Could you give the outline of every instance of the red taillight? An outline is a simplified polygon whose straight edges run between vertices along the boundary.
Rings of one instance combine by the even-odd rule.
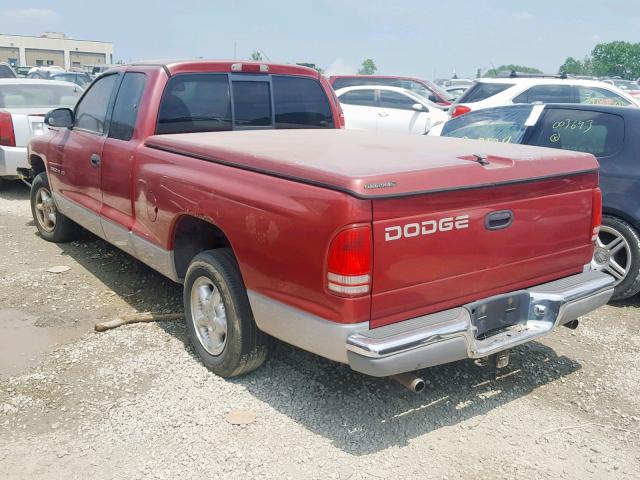
[[[456,105],[453,109],[451,115],[452,118],[454,118],[470,112],[471,110],[472,109],[467,106],[463,105]]]
[[[598,237],[600,227],[602,220],[602,194],[600,188],[594,188],[593,193],[592,208],[591,241],[595,241]]]
[[[13,126],[12,117],[10,113],[5,111],[0,111],[0,145],[5,146],[16,146],[15,135]]]
[[[340,232],[335,236],[330,245],[327,260],[327,289],[339,295],[352,297],[368,294],[370,290],[371,278],[371,266],[372,244],[370,227],[366,226],[348,228]]]

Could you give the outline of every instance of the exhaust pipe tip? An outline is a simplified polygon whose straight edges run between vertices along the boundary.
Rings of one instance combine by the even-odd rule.
[[[563,326],[568,328],[572,330],[575,330],[579,325],[579,320],[577,319],[575,319],[567,323],[563,324]]]
[[[420,393],[425,389],[426,385],[425,381],[421,378],[414,374],[410,372],[404,373],[395,375],[390,377],[395,381],[414,393]]]

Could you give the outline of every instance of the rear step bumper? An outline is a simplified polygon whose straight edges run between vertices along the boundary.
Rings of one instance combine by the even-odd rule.
[[[606,304],[613,294],[614,277],[597,271],[590,271],[519,291],[488,298],[460,307],[349,335],[346,340],[347,360],[352,369],[369,375],[381,377],[402,373],[469,358],[481,358],[513,347],[550,333],[554,328],[567,323]]]

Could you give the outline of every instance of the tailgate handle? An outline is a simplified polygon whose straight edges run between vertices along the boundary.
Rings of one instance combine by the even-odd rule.
[[[488,214],[485,218],[485,228],[489,230],[497,230],[506,228],[510,226],[513,222],[513,218],[514,216],[512,210],[502,210],[500,211],[492,212]]]

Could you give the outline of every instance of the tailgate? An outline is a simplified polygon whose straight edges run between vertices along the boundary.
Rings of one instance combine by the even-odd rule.
[[[590,261],[592,253],[591,231],[593,191],[599,181],[595,171],[548,179],[497,186],[490,188],[475,188],[386,199],[373,199],[373,228],[374,254],[371,325],[376,327],[456,306],[492,295],[527,287],[579,272]]]

